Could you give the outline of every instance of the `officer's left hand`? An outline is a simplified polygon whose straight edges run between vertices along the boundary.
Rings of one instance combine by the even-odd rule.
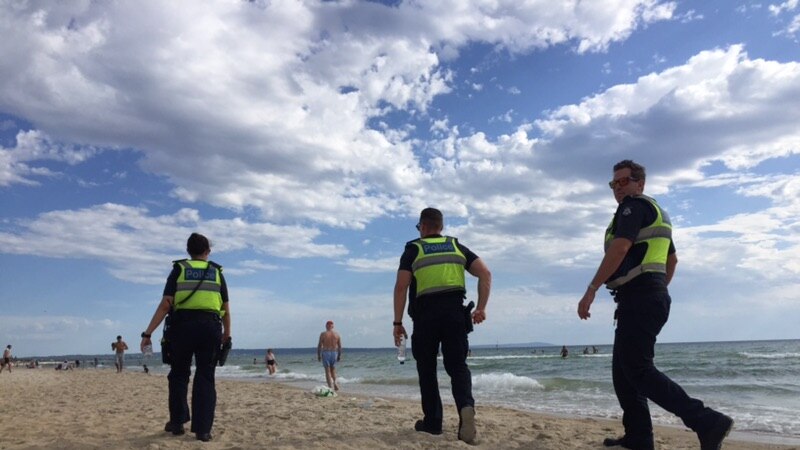
[[[586,292],[580,301],[578,307],[578,315],[580,319],[585,320],[591,317],[591,315],[589,311],[595,297],[595,291],[588,288]]]
[[[486,320],[486,314],[485,310],[480,309],[476,309],[472,314],[472,319],[474,324],[479,324]]]

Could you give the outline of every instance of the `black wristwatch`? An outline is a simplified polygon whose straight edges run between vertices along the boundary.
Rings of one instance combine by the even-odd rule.
[[[402,326],[402,321],[398,322],[393,322],[393,326]]]
[[[142,332],[141,335],[142,338],[149,338],[147,339],[151,338],[151,334],[148,334],[144,332]]]

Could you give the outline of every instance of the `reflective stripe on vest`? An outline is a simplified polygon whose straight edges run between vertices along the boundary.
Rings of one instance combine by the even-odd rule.
[[[466,258],[459,249],[454,238],[446,236],[445,237],[423,238],[412,242],[418,247],[418,254],[412,264],[412,272],[416,282],[416,297],[423,295],[448,292],[466,292],[465,283],[465,273]]]
[[[221,290],[221,267],[216,265],[209,266],[208,262],[200,260],[184,260],[176,262],[181,268],[177,281],[177,288],[174,300],[174,310],[199,310],[215,312],[223,316]],[[205,271],[205,280],[200,280]],[[196,287],[197,289],[192,295]]]
[[[632,268],[625,274],[607,282],[606,286],[611,289],[616,289],[643,273],[649,272],[666,273],[666,266],[672,234],[672,227],[668,214],[660,208],[655,200],[644,195],[632,197],[646,200],[654,207],[657,216],[652,224],[640,230],[635,239],[633,245],[644,243],[647,247],[642,261],[636,266]],[[615,216],[606,231],[604,247],[606,251],[614,237],[612,230],[614,226]]]

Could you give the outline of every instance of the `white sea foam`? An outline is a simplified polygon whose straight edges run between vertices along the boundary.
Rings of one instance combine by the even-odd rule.
[[[232,378],[241,378],[245,379],[262,378],[266,375],[262,372],[255,372],[251,371],[243,370],[242,366],[234,365],[225,365],[227,366],[217,367],[215,372],[217,376]]]
[[[755,359],[779,359],[800,358],[800,353],[793,352],[787,353],[761,353],[743,352],[738,353],[746,358]]]
[[[316,381],[323,380],[324,382],[324,375],[314,376],[302,373],[288,371],[286,372],[279,372],[271,377],[282,380],[295,381],[301,381],[312,380]]]
[[[321,370],[319,375],[309,375],[304,373],[294,372],[280,372],[268,377],[284,381],[312,381],[325,382],[325,377]],[[343,384],[350,383],[359,383],[363,381],[361,377],[348,377],[336,376],[337,383]]]
[[[472,382],[474,387],[479,390],[500,392],[519,391],[532,391],[543,390],[544,386],[534,379],[528,377],[515,375],[511,373],[489,373],[487,374],[481,374],[472,377]]]
[[[468,362],[474,360],[504,360],[527,359],[556,358],[561,358],[560,354],[532,354],[528,355],[504,355],[482,356],[472,356],[468,357]]]

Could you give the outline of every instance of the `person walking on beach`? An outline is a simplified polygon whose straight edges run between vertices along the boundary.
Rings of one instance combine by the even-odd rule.
[[[209,240],[201,234],[192,233],[187,242],[187,252],[191,258],[175,261],[166,283],[161,301],[142,336],[141,347],[151,345],[151,335],[170,311],[169,334],[172,356],[171,369],[168,375],[170,421],[164,426],[166,431],[178,436],[185,433],[183,424],[191,420],[191,432],[195,433],[197,439],[206,442],[212,439],[211,431],[213,424],[216,404],[215,369],[223,342],[229,342],[231,338],[231,320],[227,286],[221,266],[208,259],[211,249]],[[196,367],[192,390],[191,415],[187,401],[188,387],[193,355]]]
[[[115,349],[115,362],[116,372],[120,374],[123,370],[124,364],[124,354],[128,347],[126,343],[122,340],[122,336],[118,335],[116,338],[116,342],[112,342],[111,346],[114,351]]]
[[[342,343],[340,335],[334,329],[334,323],[330,320],[326,322],[326,330],[320,334],[317,350],[317,355],[318,361],[322,361],[325,372],[326,380],[328,387],[338,391],[339,387],[336,380],[336,371],[335,367],[336,363],[341,360]]]
[[[0,373],[2,373],[3,369],[7,367],[9,373],[11,373],[12,364],[11,362],[12,354],[11,350],[13,346],[9,344],[4,350],[2,364],[0,364]]]
[[[604,446],[619,446],[630,449],[645,450],[654,448],[651,418],[647,403],[648,399],[681,418],[685,425],[697,433],[702,450],[718,450],[733,425],[733,419],[704,405],[702,401],[689,397],[681,387],[656,368],[653,362],[656,338],[668,319],[671,301],[667,288],[675,272],[677,257],[672,238],[672,226],[667,214],[654,199],[643,195],[645,183],[645,168],[630,160],[624,160],[613,166],[613,180],[609,183],[618,204],[617,210],[605,234],[605,255],[578,305],[578,315],[583,321],[591,317],[590,308],[599,286],[603,283],[610,289],[618,308],[614,316],[617,321],[612,358],[612,378],[615,392],[623,412],[624,437],[605,439]]]
[[[266,351],[265,360],[266,366],[270,375],[275,375],[277,368],[277,363],[273,352],[271,348]]]
[[[401,337],[408,337],[402,322],[407,296],[409,302],[408,313],[413,322],[411,353],[416,361],[424,417],[415,423],[414,430],[437,435],[442,434],[443,411],[437,376],[437,356],[440,346],[445,369],[451,380],[452,391],[459,417],[458,439],[471,444],[475,443],[476,435],[474,400],[472,393],[471,373],[466,362],[469,347],[468,336],[473,323],[480,324],[485,320],[491,285],[491,273],[483,261],[454,237],[443,236],[443,215],[437,208],[425,208],[421,212],[417,228],[420,238],[406,243],[397,274],[393,297],[394,312],[393,333],[395,345],[399,345]],[[465,270],[477,278],[478,306],[471,314],[462,304],[466,294]]]

